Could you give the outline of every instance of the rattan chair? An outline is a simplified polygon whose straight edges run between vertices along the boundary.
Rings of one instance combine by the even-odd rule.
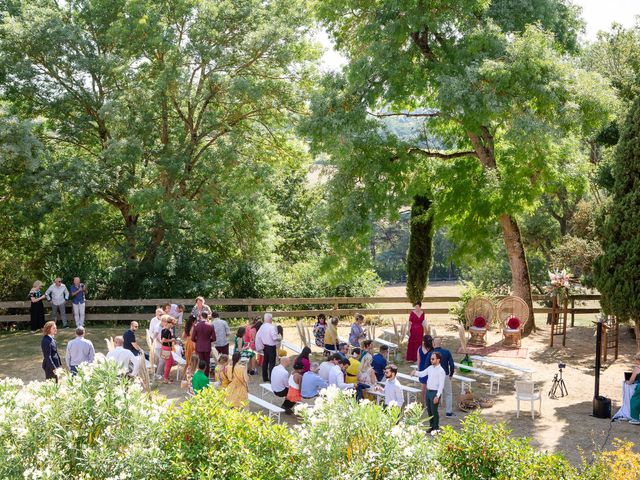
[[[503,346],[508,347],[520,348],[523,329],[528,319],[529,313],[529,308],[524,300],[518,297],[512,296],[508,296],[499,302],[498,307],[498,317],[499,321],[502,326],[503,340]]]
[[[496,312],[495,307],[492,301],[485,297],[476,297],[469,300],[465,309],[465,313],[466,325],[470,336],[467,343],[471,346],[486,346],[486,334],[496,316]]]

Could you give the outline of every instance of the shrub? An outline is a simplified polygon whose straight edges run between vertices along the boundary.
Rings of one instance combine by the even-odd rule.
[[[422,424],[422,408],[415,404],[408,406],[403,416],[397,407],[384,409],[375,404],[367,401],[358,404],[352,396],[331,386],[316,401],[315,408],[301,410],[302,420],[300,425],[295,427],[301,461],[297,468],[294,478],[307,480],[342,479],[382,479],[391,480],[444,478],[444,474],[433,460],[433,445]]]
[[[480,296],[488,298],[494,302],[495,298],[493,294],[484,288],[483,284],[481,283],[477,285],[471,282],[464,282],[465,287],[461,294],[461,298],[457,305],[450,308],[450,315],[461,324],[465,325],[466,321],[465,314],[465,310],[468,303],[471,299]]]
[[[162,459],[157,442],[160,422],[159,416],[162,406],[157,400],[150,399],[137,383],[131,383],[119,377],[117,366],[111,362],[105,362],[101,355],[93,365],[80,367],[77,377],[63,374],[58,385],[52,382],[32,382],[25,386],[19,380],[5,379],[0,382],[0,478],[95,479],[132,479],[147,478],[150,472],[162,472]]]
[[[449,426],[444,427],[443,432],[437,439],[436,459],[457,478],[464,480],[505,479],[556,480],[577,478],[577,473],[561,455],[542,453],[531,447],[527,438],[510,438],[510,432],[503,423],[493,426],[488,424],[477,412],[466,417],[461,423],[461,428],[458,432]]]
[[[208,388],[183,403],[180,407],[169,410],[164,418],[161,442],[164,458],[171,459],[171,466],[168,478],[185,479],[266,479],[273,480],[290,478],[297,462],[295,446],[291,432],[286,426],[273,424],[266,416],[232,408],[224,400],[224,392]]]

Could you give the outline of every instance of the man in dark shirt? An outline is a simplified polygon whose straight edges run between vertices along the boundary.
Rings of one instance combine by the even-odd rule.
[[[439,352],[441,356],[440,366],[444,369],[446,375],[443,393],[446,410],[446,416],[450,417],[454,416],[453,409],[452,375],[453,377],[455,370],[454,360],[450,351],[442,347],[442,338],[436,336],[433,340],[434,352]]]
[[[123,335],[124,342],[123,347],[129,350],[136,356],[140,355],[141,349],[136,341],[136,337],[135,333],[139,326],[136,321],[132,321],[130,325],[130,329],[126,331]]]
[[[384,345],[380,345],[380,352],[373,355],[372,364],[372,368],[374,369],[377,380],[380,381],[384,378],[384,371],[387,365],[388,346]]]

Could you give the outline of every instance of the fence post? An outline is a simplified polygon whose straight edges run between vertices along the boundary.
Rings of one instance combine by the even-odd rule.
[[[575,315],[575,300],[573,296],[571,296],[571,327],[574,327]]]

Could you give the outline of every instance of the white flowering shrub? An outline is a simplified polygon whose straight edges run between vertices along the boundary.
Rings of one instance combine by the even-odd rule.
[[[433,443],[423,424],[421,407],[416,404],[410,404],[402,414],[399,408],[383,408],[366,400],[358,404],[352,396],[334,387],[330,387],[322,392],[313,409],[300,409],[301,425],[295,427],[301,459],[295,478],[308,480],[317,479],[373,479],[398,480],[437,479],[446,478],[443,468],[434,460]]]
[[[34,382],[24,385],[19,379],[0,380],[0,479],[139,479],[155,477],[164,467],[158,444],[161,411],[163,407],[159,401],[150,399],[137,384],[118,377],[118,367],[112,362],[106,362],[100,354],[93,365],[81,367],[77,376],[71,376],[63,373],[57,386],[54,382]]]

